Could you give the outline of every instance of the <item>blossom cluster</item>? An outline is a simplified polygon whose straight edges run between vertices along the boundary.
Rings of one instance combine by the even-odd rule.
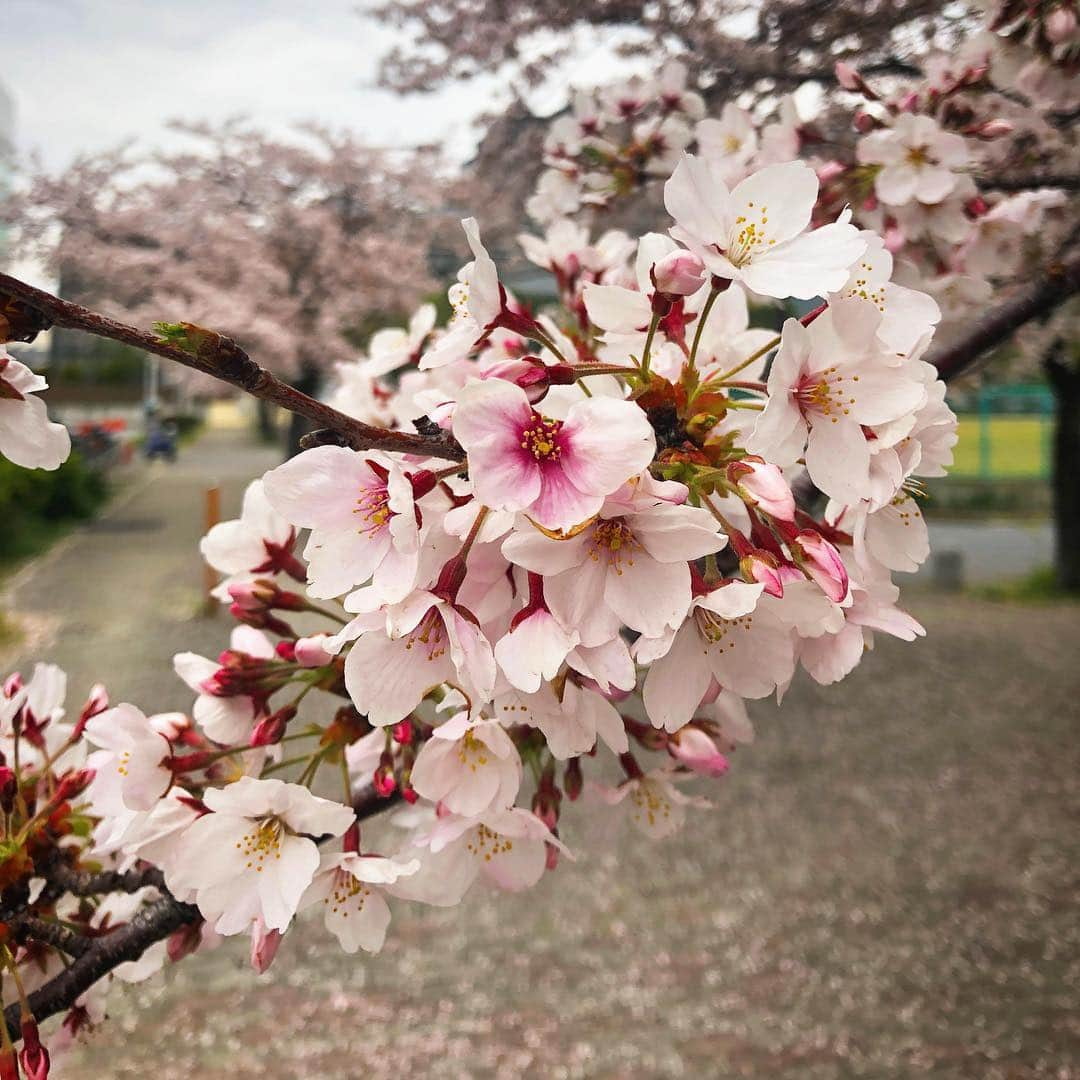
[[[596,245],[568,222],[526,241],[527,255],[554,271],[567,304],[560,313],[535,315],[505,286],[472,218],[462,223],[473,255],[450,290],[453,318],[440,329],[426,307],[404,329],[376,334],[365,358],[343,369],[333,403],[361,420],[431,436],[431,455],[316,445],[249,485],[240,517],[212,528],[201,551],[223,578],[216,592],[238,621],[228,649],[215,659],[180,653],[174,670],[196,695],[190,714],[149,715],[96,689],[74,725],[64,719],[62,674],[46,667],[6,681],[0,712],[8,834],[64,865],[159,873],[136,893],[107,894],[97,905],[44,891],[32,911],[74,926],[126,919],[165,891],[200,914],[117,978],[135,977],[228,935],[250,934],[254,966],[263,971],[300,910],[314,908],[347,952],[381,948],[395,903],[458,904],[477,881],[512,892],[530,887],[573,853],[559,834],[570,803],[625,816],[643,834],[662,841],[708,803],[686,780],[724,776],[732,749],[752,736],[744,700],[784,694],[799,668],[826,685],[850,673],[879,632],[913,640],[923,629],[900,608],[891,572],[915,570],[929,552],[918,482],[949,465],[956,426],[933,368],[921,359],[940,314],[932,298],[894,283],[882,238],[853,226],[849,211],[811,229],[820,183],[805,163],[774,163],[731,185],[707,157],[681,156],[664,188],[669,230],[633,240],[612,232]],[[750,301],[819,301],[775,333],[750,326]],[[804,471],[829,501],[820,516],[798,506],[791,486]],[[12,948],[23,994],[52,970]],[[78,1031],[101,1014],[100,1000],[88,995],[68,1014],[66,1031]],[[394,830],[372,842],[359,819],[395,805]],[[334,702],[331,720],[310,715],[316,699]]]
[[[986,30],[969,38],[956,53],[930,56],[920,79],[884,80],[884,87],[873,85],[848,63],[835,65],[841,94],[813,119],[802,115],[794,96],[764,101],[752,112],[728,101],[717,116],[706,116],[701,96],[687,88],[686,68],[673,61],[656,80],[639,79],[575,96],[571,109],[551,124],[544,145],[544,168],[527,208],[558,246],[571,233],[571,217],[609,206],[668,174],[682,151],[690,150],[708,167],[709,175],[730,187],[771,165],[801,158],[815,171],[821,185],[812,220],[824,226],[848,208],[855,223],[879,236],[886,279],[928,294],[939,304],[944,337],[962,326],[972,310],[1018,278],[1033,259],[1052,257],[1070,233],[1066,191],[1031,174],[1038,168],[1067,176],[1079,158],[1072,125],[1057,120],[1061,110],[1076,103],[1076,71],[1080,58],[1080,33],[1073,4],[1003,4],[993,13]],[[873,282],[856,286],[870,296]]]

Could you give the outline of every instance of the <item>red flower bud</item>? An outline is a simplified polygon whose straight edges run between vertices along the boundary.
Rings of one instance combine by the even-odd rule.
[[[259,721],[255,727],[250,740],[250,746],[255,747],[278,744],[285,733],[288,723],[297,715],[297,708],[293,705],[287,705]]]
[[[19,1059],[28,1080],[48,1080],[50,1064],[50,1058],[47,1049],[41,1044],[36,1022],[32,1016],[25,1016],[21,1022],[23,1045],[19,1055]]]

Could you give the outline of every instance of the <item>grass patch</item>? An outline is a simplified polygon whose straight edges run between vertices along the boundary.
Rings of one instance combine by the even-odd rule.
[[[1011,603],[1034,603],[1079,602],[1080,597],[1064,592],[1058,588],[1053,567],[1041,567],[1023,577],[1014,580],[978,586],[969,590],[971,595],[986,600]]]
[[[1050,439],[1052,424],[1051,419],[1032,416],[993,416],[988,422],[990,451],[989,456],[989,475],[993,477],[1039,477],[1045,474],[1044,441]],[[954,466],[949,470],[952,476],[977,476],[981,474],[981,436],[982,422],[978,416],[964,415],[959,418],[959,440],[954,453]]]
[[[0,542],[0,567],[7,566],[43,551],[78,523],[94,516],[107,498],[108,486],[101,473],[88,467],[77,454],[73,454],[60,468],[51,472],[21,469],[0,458]]]

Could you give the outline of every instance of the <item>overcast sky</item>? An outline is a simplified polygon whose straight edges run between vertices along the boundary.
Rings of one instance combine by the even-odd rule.
[[[405,145],[446,140],[458,156],[468,153],[472,118],[493,102],[494,81],[480,88],[456,86],[433,98],[420,96],[405,100],[373,87],[378,59],[393,43],[393,31],[357,13],[357,0],[147,0],[2,0],[8,36],[0,76],[16,102],[16,147],[21,159],[36,150],[51,169],[65,165],[79,152],[103,149],[133,136],[160,146],[167,119],[219,119],[243,113],[267,131],[285,132],[291,123],[311,119],[357,131],[375,145]]]

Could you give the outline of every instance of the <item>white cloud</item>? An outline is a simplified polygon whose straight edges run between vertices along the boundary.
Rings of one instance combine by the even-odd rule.
[[[133,137],[150,146],[160,146],[169,138],[164,125],[171,118],[218,120],[242,113],[263,129],[281,134],[300,121],[315,120],[334,128],[347,128],[373,144],[398,146],[435,141],[447,143],[456,156],[467,154],[472,145],[471,128],[475,115],[496,104],[492,79],[477,87],[453,86],[433,97],[400,98],[374,87],[378,57],[392,45],[394,32],[356,13],[355,0],[325,0],[304,6],[288,0],[183,0],[174,3],[127,0],[6,0],[5,22],[20,26],[20,48],[7,50],[2,75],[16,101],[16,144],[21,158],[37,151],[49,167],[61,167],[81,152],[100,150]]]

